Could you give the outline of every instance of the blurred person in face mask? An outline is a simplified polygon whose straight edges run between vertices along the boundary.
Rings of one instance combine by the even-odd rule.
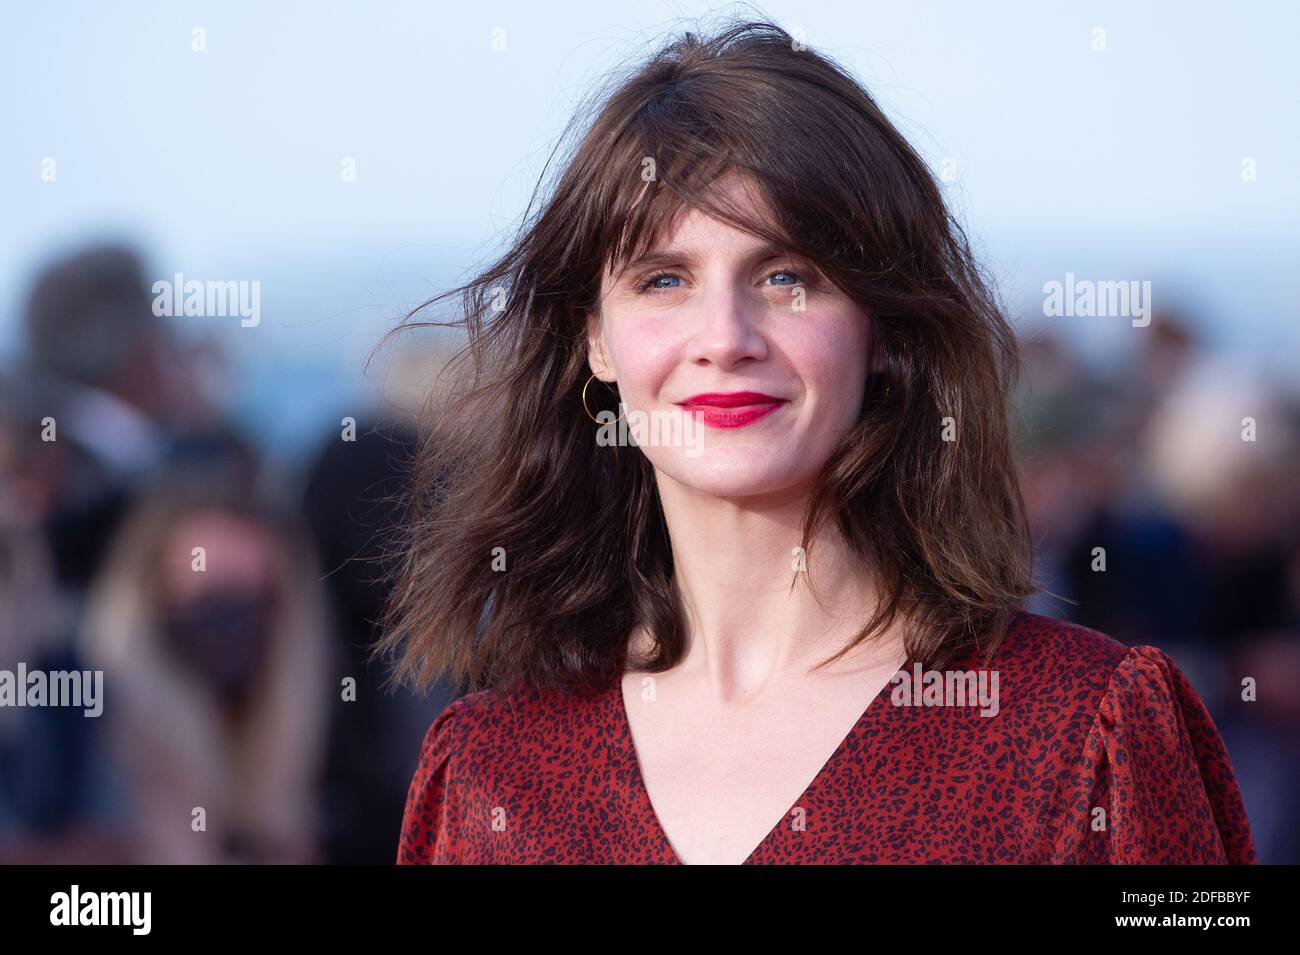
[[[319,786],[327,702],[332,694],[318,572],[296,529],[268,509],[247,503],[231,491],[167,486],[129,516],[90,595],[84,633],[86,656],[105,670],[105,705],[114,755],[131,796],[137,861],[148,863],[318,862]]]

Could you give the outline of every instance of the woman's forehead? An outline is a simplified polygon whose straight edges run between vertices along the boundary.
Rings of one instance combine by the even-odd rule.
[[[662,200],[662,205],[649,211],[645,218],[629,217],[629,230],[640,226],[640,235],[625,231],[621,242],[612,244],[606,255],[605,276],[610,278],[655,257],[685,257],[707,252],[700,246],[716,244],[720,239],[746,252],[765,246],[789,247],[791,243],[783,234],[769,203],[752,177],[736,171],[729,171],[713,182],[698,204],[690,203],[674,193],[659,193],[651,202]]]

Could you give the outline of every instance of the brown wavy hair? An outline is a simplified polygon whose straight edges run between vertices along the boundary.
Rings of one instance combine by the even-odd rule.
[[[474,279],[419,306],[402,327],[448,324],[465,330],[469,342],[451,364],[462,389],[426,432],[415,462],[411,509],[378,652],[395,652],[394,679],[422,685],[447,676],[460,688],[590,686],[622,669],[632,628],[645,627],[655,645],[639,668],[661,672],[683,659],[685,622],[674,587],[672,554],[651,465],[638,447],[600,447],[580,397],[588,372],[585,315],[599,311],[603,277],[646,250],[685,208],[692,208],[807,257],[865,311],[873,325],[871,371],[858,423],[833,452],[806,507],[802,544],[810,562],[818,532],[833,521],[875,580],[881,600],[854,640],[824,664],[887,630],[901,613],[908,659],[942,669],[964,648],[995,649],[1024,598],[1034,592],[1026,515],[1009,438],[1008,405],[1020,365],[1015,336],[927,166],[850,73],[769,22],[740,22],[706,36],[685,31],[596,96],[595,106],[580,110],[547,165],[573,140],[542,203],[536,191],[510,249]],[[749,176],[769,210],[761,221],[709,186],[728,170]],[[415,321],[416,316],[457,295],[460,309],[446,322]],[[493,565],[494,548],[504,548],[506,570]],[[945,423],[959,439],[944,440]]]

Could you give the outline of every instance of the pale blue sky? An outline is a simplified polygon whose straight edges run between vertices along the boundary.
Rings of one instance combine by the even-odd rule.
[[[645,52],[668,31],[715,12],[763,12],[854,70],[935,168],[949,157],[958,175],[948,190],[1015,311],[1036,309],[1042,283],[1072,270],[1081,277],[1152,279],[1158,302],[1175,296],[1195,307],[1218,344],[1294,373],[1300,312],[1293,276],[1300,258],[1296,224],[1300,205],[1300,75],[1294,51],[1300,16],[1286,3],[917,3],[771,2],[759,6],[644,2],[539,4],[523,2],[157,3],[51,2],[8,11],[0,38],[0,129],[0,355],[13,351],[17,311],[34,267],[53,252],[93,236],[135,238],[148,255],[152,274],[261,280],[263,320],[259,328],[212,327],[246,369],[249,401],[285,380],[308,382],[326,402],[359,385],[360,364],[371,342],[401,308],[483,260],[522,212],[547,155],[577,102],[604,71]],[[1127,322],[1076,321],[1065,330],[1094,354],[1124,348]],[[343,157],[356,158],[356,183],[340,180]],[[45,156],[57,162],[57,181],[40,181]],[[1242,182],[1242,158],[1255,158],[1257,180]],[[206,53],[192,51],[193,28],[206,30]],[[495,28],[505,28],[505,50],[492,50]],[[1097,27],[1105,29],[1105,52],[1092,50]]]

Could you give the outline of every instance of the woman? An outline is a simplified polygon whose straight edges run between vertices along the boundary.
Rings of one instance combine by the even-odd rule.
[[[316,861],[319,821],[316,788],[323,756],[331,663],[318,571],[296,526],[271,507],[252,500],[242,482],[210,485],[187,478],[163,483],[129,515],[90,594],[85,618],[84,649],[93,666],[103,669],[111,746],[133,815],[131,837],[140,863],[299,863]]]
[[[1008,440],[1006,395],[1017,370],[1016,344],[927,168],[854,79],[774,26],[759,23],[671,43],[605,98],[546,202],[505,256],[462,290],[472,369],[459,407],[423,449],[411,537],[382,647],[402,650],[397,674],[424,683],[445,674],[470,689],[431,724],[409,792],[397,861],[405,863],[1142,862],[1252,862],[1254,852],[1241,798],[1220,738],[1200,701],[1167,655],[1021,610],[1033,587],[1023,505]]]

